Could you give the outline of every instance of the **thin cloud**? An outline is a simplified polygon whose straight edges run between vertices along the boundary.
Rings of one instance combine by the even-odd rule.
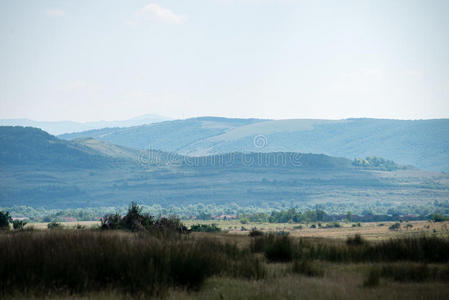
[[[59,9],[49,9],[45,11],[45,14],[50,17],[60,17],[65,15],[65,12],[63,10]]]
[[[171,24],[183,24],[186,20],[184,16],[175,13],[169,9],[160,6],[154,3],[150,3],[141,9],[137,11],[135,20],[127,23],[132,24],[137,23],[141,19],[146,19],[152,21],[156,21]]]

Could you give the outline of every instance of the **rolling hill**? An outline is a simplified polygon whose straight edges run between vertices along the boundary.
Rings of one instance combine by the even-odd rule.
[[[24,166],[28,168],[42,167],[51,168],[96,168],[105,166],[115,161],[112,157],[104,155],[90,147],[75,142],[62,140],[55,137],[40,129],[29,127],[17,127],[0,127],[0,165],[4,168],[11,166]]]
[[[125,128],[109,128],[62,135],[60,137],[68,140],[81,137],[89,137],[115,144],[137,149],[153,149],[195,156],[234,152],[288,152],[317,153],[352,159],[376,156],[391,160],[403,165],[413,165],[421,169],[437,171],[449,171],[449,119],[421,120],[357,119],[333,120],[313,120],[303,119],[281,120],[246,119],[235,119],[208,117],[178,120]]]
[[[351,160],[319,154],[288,152],[260,152],[248,153],[236,152],[194,157],[154,150],[140,151],[88,138],[81,138],[68,141],[59,139],[39,129],[19,127],[0,127],[0,207],[7,207],[23,205],[50,208],[77,208],[107,206],[117,207],[127,205],[131,200],[146,204],[158,204],[164,207],[179,206],[186,207],[193,204],[216,205],[268,208],[299,207],[313,207],[318,204],[332,206],[341,211],[350,210],[355,211],[374,206],[384,209],[399,206],[414,207],[449,198],[449,175],[404,168],[388,162],[388,168],[383,168],[383,160],[376,158],[377,165],[356,164]],[[236,126],[228,123],[229,127]]]

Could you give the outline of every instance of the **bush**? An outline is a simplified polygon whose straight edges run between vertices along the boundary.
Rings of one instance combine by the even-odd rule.
[[[47,226],[48,229],[58,229],[62,228],[62,225],[61,224],[54,221],[47,224]]]
[[[399,222],[397,222],[393,224],[388,228],[391,230],[396,230],[396,231],[400,229],[400,227],[401,227]]]
[[[191,226],[190,231],[193,232],[221,232],[221,228],[220,228],[215,224],[195,224]]]
[[[449,217],[439,214],[433,214],[430,216],[430,220],[434,222],[441,222],[448,221],[449,219]]]
[[[360,246],[366,244],[366,241],[362,238],[360,234],[355,234],[355,236],[353,237],[348,237],[346,241],[346,244],[349,246]]]
[[[9,230],[9,223],[12,222],[12,219],[8,211],[6,211],[6,212],[0,211],[0,230]]]
[[[257,228],[252,228],[252,229],[249,234],[250,237],[255,237],[262,236],[265,234],[261,231],[256,229]]]
[[[121,227],[122,218],[117,212],[116,214],[112,214],[106,215],[102,218],[101,219],[101,228],[104,229],[114,230],[122,228]]]
[[[117,213],[106,215],[101,219],[101,228],[104,230],[114,230],[121,229],[135,232],[138,231],[148,231],[159,234],[188,233],[187,228],[182,224],[178,218],[174,217],[167,218],[163,217],[156,219],[152,216],[146,213],[142,213],[142,208],[133,202],[129,206],[127,214],[123,217]]]
[[[293,258],[293,252],[291,239],[287,236],[273,236],[268,240],[269,242],[265,245],[264,250],[264,254],[267,259],[271,262],[290,262]]]
[[[251,252],[256,253],[260,253],[264,252],[265,248],[266,245],[268,241],[267,240],[272,237],[269,235],[265,236],[263,236],[255,237],[255,238],[251,240],[250,247]]]
[[[13,220],[13,226],[14,230],[23,230],[24,228],[27,223],[26,221],[20,220]]]
[[[85,230],[86,228],[86,226],[80,224],[76,224],[76,227],[75,225],[74,229],[79,230]]]

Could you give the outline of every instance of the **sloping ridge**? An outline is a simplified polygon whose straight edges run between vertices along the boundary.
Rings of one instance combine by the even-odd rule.
[[[28,127],[13,126],[15,127],[3,126],[0,129],[0,143],[1,147],[0,154],[0,165],[28,166],[33,166],[57,168],[63,167],[76,168],[95,168],[107,166],[115,161],[112,157],[93,148],[73,141],[67,141],[59,139],[51,135],[40,129]]]
[[[61,136],[66,139],[72,139],[78,137],[90,137],[123,146],[138,149],[155,149],[187,155],[200,156],[234,152],[285,152],[318,153],[336,157],[344,157],[350,159],[374,156],[392,160],[402,165],[413,165],[425,170],[440,171],[449,171],[449,119],[419,120],[359,119],[331,120],[314,120],[302,119],[282,120],[232,119],[208,117],[163,122],[144,126],[106,129]]]

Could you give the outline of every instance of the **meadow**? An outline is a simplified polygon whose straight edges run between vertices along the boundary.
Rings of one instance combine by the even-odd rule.
[[[390,223],[362,223],[360,227],[355,223],[344,223],[340,228],[310,228],[312,224],[302,224],[303,228],[298,230],[298,224],[243,224],[235,221],[216,221],[223,231],[210,233],[198,232],[183,234],[168,232],[132,232],[124,230],[100,230],[97,223],[67,223],[57,229],[47,230],[45,224],[28,224],[23,231],[5,231],[0,233],[0,298],[20,299],[27,298],[49,298],[122,299],[126,298],[201,299],[361,299],[447,299],[449,295],[449,243],[448,222],[434,223],[421,221],[402,223],[398,230],[389,230]],[[242,226],[264,230],[242,231]],[[183,223],[189,227],[194,224],[190,221]]]

